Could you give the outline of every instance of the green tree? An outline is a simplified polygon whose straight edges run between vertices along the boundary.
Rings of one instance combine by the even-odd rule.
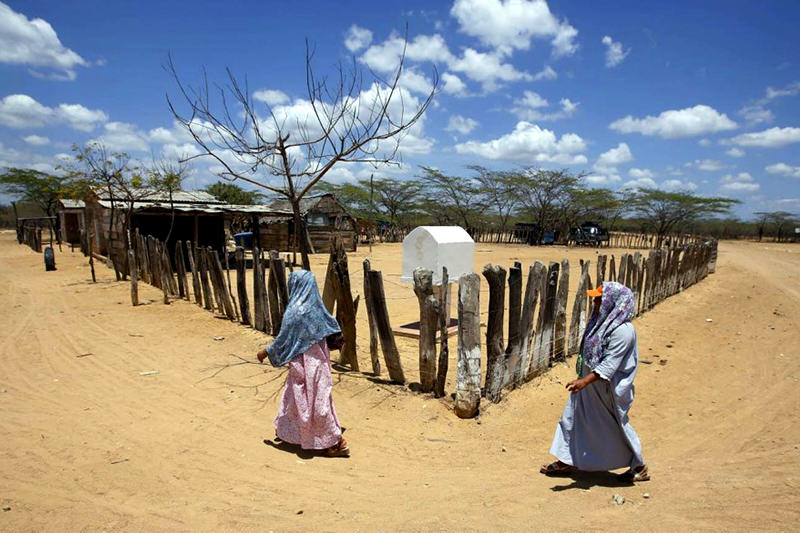
[[[58,209],[58,201],[65,195],[67,178],[63,176],[50,174],[31,169],[9,168],[0,176],[0,190],[5,193],[16,198],[21,201],[33,204],[49,217],[55,217]],[[48,218],[50,230],[57,235],[53,222],[54,218]],[[14,208],[16,212],[16,204],[12,204]]]
[[[264,195],[257,191],[248,191],[233,183],[222,181],[219,181],[206,187],[204,191],[213,196],[218,200],[229,204],[240,205],[252,205],[261,203],[264,199]]]
[[[670,192],[657,189],[643,188],[633,192],[628,200],[629,205],[634,212],[642,218],[646,228],[655,233],[657,238],[656,247],[662,247],[665,236],[678,230],[683,225],[707,216],[727,213],[733,205],[741,202],[737,200],[723,197],[700,197],[687,192]]]
[[[758,237],[760,242],[765,231],[771,233],[775,242],[780,242],[786,235],[791,227],[800,223],[800,218],[798,215],[784,211],[775,211],[771,212],[758,212],[754,213],[758,218]]]
[[[478,190],[482,205],[489,208],[497,218],[501,228],[497,238],[499,242],[505,232],[511,216],[520,206],[520,196],[518,188],[519,183],[515,172],[489,170],[481,166],[475,165],[468,167],[477,173]]]
[[[584,191],[583,174],[574,174],[565,169],[557,170],[548,170],[530,167],[516,173],[515,179],[522,206],[522,212],[539,225],[540,231],[551,230],[559,230],[565,239],[568,234],[570,227],[577,217],[575,198]]]
[[[484,209],[479,201],[480,193],[480,186],[474,179],[447,175],[436,169],[422,166],[422,175],[418,178],[422,188],[422,196],[421,209],[429,215],[440,224],[456,224],[462,226],[468,233],[473,234],[483,214]]]

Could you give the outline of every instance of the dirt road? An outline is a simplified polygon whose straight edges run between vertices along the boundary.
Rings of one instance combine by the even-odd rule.
[[[98,284],[90,284],[88,267],[80,254],[57,253],[58,271],[45,273],[42,257],[0,233],[0,445],[0,531],[488,531],[605,529],[640,530],[788,530],[800,519],[800,246],[721,242],[717,273],[636,320],[642,361],[631,419],[642,439],[653,480],[637,486],[616,486],[608,475],[553,480],[538,474],[566,397],[563,385],[573,374],[570,361],[483,411],[479,421],[456,419],[447,402],[351,374],[335,372],[334,398],[353,453],[351,459],[327,459],[291,453],[266,444],[284,377],[282,370],[252,364],[254,352],[269,339],[260,333],[214,317],[186,301],[164,306],[156,289],[141,285],[142,300],[154,302],[132,308],[127,283],[115,283],[111,271],[98,265]],[[623,506],[611,502],[614,493],[626,498]]]

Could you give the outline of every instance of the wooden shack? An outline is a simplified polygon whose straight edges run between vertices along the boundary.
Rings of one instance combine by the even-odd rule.
[[[355,251],[357,247],[356,221],[332,193],[304,197],[300,203],[301,215],[306,226],[312,253],[329,253],[331,238],[335,235],[341,238],[347,251]],[[291,206],[287,200],[282,199],[271,202],[268,206],[270,212],[259,216],[259,240],[261,248],[282,251],[292,251],[294,242],[295,226]]]
[[[62,199],[59,203],[58,218],[62,241],[69,244],[79,245],[81,242],[81,233],[84,229],[85,223],[85,203],[81,200]]]
[[[227,240],[226,225],[234,217],[245,217],[253,219],[261,214],[270,212],[269,206],[259,205],[236,205],[223,203],[204,191],[178,191],[174,193],[171,202],[166,193],[144,190],[133,204],[130,229],[146,236],[150,235],[162,241],[166,241],[168,249],[172,252],[176,241],[190,241],[200,246],[209,246],[220,251],[225,248]],[[110,247],[117,253],[121,253],[125,244],[123,220],[129,204],[118,198],[112,198],[107,191],[96,191],[85,199],[83,210],[83,223],[79,225],[78,232],[87,229],[91,233],[93,253],[109,257]],[[64,217],[65,224],[70,224],[67,220],[79,206],[63,202],[59,215]],[[112,225],[112,206],[114,213],[114,221]]]

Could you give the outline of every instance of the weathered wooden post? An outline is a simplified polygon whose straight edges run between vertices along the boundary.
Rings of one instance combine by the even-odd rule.
[[[137,306],[139,302],[138,299],[138,281],[137,268],[134,250],[130,249],[128,251],[128,256],[130,268],[131,292],[131,301],[133,306]]]
[[[413,273],[414,283],[414,291],[418,299],[420,310],[419,333],[419,368],[421,392],[429,392],[433,391],[436,374],[436,351],[435,338],[438,327],[438,303],[433,294],[432,279],[432,271],[421,268],[416,268]]]
[[[239,302],[241,319],[241,323],[245,325],[251,325],[251,320],[249,302],[246,285],[246,277],[244,249],[238,245],[235,250],[235,255],[237,276],[237,290],[239,298]]]
[[[227,292],[231,301],[236,321],[241,321],[239,314],[239,309],[237,305],[237,300],[232,290],[231,280],[230,276],[230,272],[228,252],[226,248],[223,249],[224,259],[224,263],[225,273],[227,284]]]
[[[182,243],[179,239],[175,244],[175,260],[178,279],[178,287],[179,297],[189,299],[189,293],[186,281],[186,277],[185,264],[183,258],[182,248]]]
[[[202,247],[196,247],[197,255],[197,259],[199,267],[201,287],[203,297],[204,307],[205,309],[213,312],[213,307],[211,291],[209,284],[208,273],[208,265],[206,259],[206,253]]]
[[[606,267],[607,261],[607,257],[604,253],[598,256],[597,261],[597,269],[596,278],[598,286],[602,284],[605,279]]]
[[[520,350],[520,341],[519,337],[522,300],[522,267],[520,262],[515,262],[513,267],[509,269],[508,285],[509,289],[509,308],[508,331],[508,342],[505,353],[505,370],[502,387],[504,387],[515,381],[515,372],[518,366],[520,359],[519,348]]]
[[[480,399],[481,356],[480,339],[480,307],[479,303],[480,285],[480,278],[474,272],[461,277],[459,281],[458,324],[458,358],[457,379],[455,403],[455,414],[461,418],[471,418],[478,414]]]
[[[568,260],[564,259],[561,262],[561,272],[558,284],[555,303],[554,332],[554,339],[552,361],[560,361],[566,359],[567,354],[565,349],[567,332],[566,313],[569,285],[569,276],[570,272]]]
[[[549,365],[552,357],[554,341],[555,301],[556,297],[560,264],[555,262],[550,262],[543,290],[543,297],[539,315],[538,324],[539,334],[536,339],[535,356],[529,370],[529,374],[537,375],[544,371]]]
[[[342,246],[340,249],[334,267],[336,295],[336,317],[342,329],[344,344],[342,348],[340,361],[349,364],[352,370],[359,371],[359,366],[357,354],[356,317],[355,303],[352,297],[347,257]],[[289,298],[285,288],[285,282],[278,277],[278,283],[279,289],[283,287],[282,303],[281,316],[282,316]],[[276,261],[280,266],[277,268],[283,268],[282,260]],[[274,252],[270,252],[271,260]]]
[[[275,281],[279,303],[279,307],[280,323],[282,319],[289,300],[288,289],[285,271],[285,265],[283,259],[281,259],[277,251],[271,249],[269,253],[270,267],[270,274],[275,276]]]
[[[198,273],[197,266],[195,263],[191,242],[187,241],[186,244],[186,249],[189,265],[191,269],[193,290],[195,301],[198,306],[202,307],[202,290],[200,284],[200,279]]]
[[[269,311],[266,305],[266,297],[263,301],[260,296],[264,292],[264,280],[259,248],[254,247],[252,252],[253,262],[253,282],[254,304],[254,327],[256,330],[270,332],[271,334],[271,328],[265,328],[265,316]]]
[[[619,270],[617,279],[611,281],[616,281],[622,285],[626,285],[626,279],[627,263],[628,263],[627,259],[629,254],[623,253],[620,258]]]
[[[375,316],[374,302],[371,296],[371,287],[369,275],[371,268],[369,259],[363,260],[363,271],[364,275],[363,282],[363,286],[365,305],[367,314],[369,331],[369,348],[373,374],[379,376],[381,372],[380,357],[379,358],[378,331]]]
[[[438,358],[437,373],[434,388],[434,396],[438,398],[443,397],[446,381],[449,363],[449,348],[448,343],[449,333],[448,331],[450,319],[450,295],[448,269],[443,266],[442,271],[441,289],[439,293],[438,305],[439,313],[438,317],[440,336],[440,345]]]
[[[538,299],[540,315],[543,311],[544,303],[544,285],[546,281],[547,270],[541,262],[537,261],[529,269],[528,280],[524,297],[520,321],[519,342],[520,359],[515,372],[515,386],[519,385],[525,381],[530,373],[541,339],[541,320],[538,333],[534,338],[534,317]]]
[[[271,331],[273,336],[277,336],[280,330],[283,315],[281,309],[277,278],[275,273],[276,267],[275,268],[269,260],[269,270],[268,275],[265,271],[265,278],[266,292],[268,305],[265,309],[268,307],[270,319]]]
[[[505,299],[506,271],[500,266],[494,266],[488,263],[483,270],[483,275],[486,279],[489,286],[489,313],[486,332],[487,364],[484,393],[489,400],[495,403],[500,401],[501,393],[505,371],[505,360],[503,330]]]
[[[386,365],[391,380],[398,383],[405,383],[405,379],[400,360],[399,354],[391,327],[385,296],[381,272],[376,270],[370,270],[368,274],[370,279],[370,296],[372,300],[378,332]]]
[[[608,281],[616,281],[616,274],[615,259],[613,255],[611,255],[609,264]]]
[[[169,297],[168,267],[168,262],[164,260],[164,256],[159,245],[159,241],[155,241],[155,247],[159,262],[160,272],[161,287],[163,294],[163,302],[166,306],[170,304]]]
[[[586,292],[590,287],[591,281],[589,277],[589,268],[590,260],[583,263],[570,319],[568,351],[568,355],[578,354],[579,349],[586,323],[586,318],[587,298]]]

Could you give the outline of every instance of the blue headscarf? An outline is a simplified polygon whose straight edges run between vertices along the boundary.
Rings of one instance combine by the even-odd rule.
[[[622,284],[615,282],[603,282],[603,292],[599,312],[593,316],[587,326],[579,361],[585,361],[588,367],[594,369],[603,359],[605,346],[610,335],[616,328],[632,319],[634,312],[634,296],[631,290]],[[578,373],[582,374],[582,368],[578,367]]]
[[[336,320],[326,309],[320,296],[316,281],[312,273],[305,270],[299,270],[291,273],[288,281],[289,301],[282,322],[279,334],[266,350],[271,364],[276,367],[284,365],[297,356],[302,354],[315,344],[329,336],[341,332],[340,326]]]

